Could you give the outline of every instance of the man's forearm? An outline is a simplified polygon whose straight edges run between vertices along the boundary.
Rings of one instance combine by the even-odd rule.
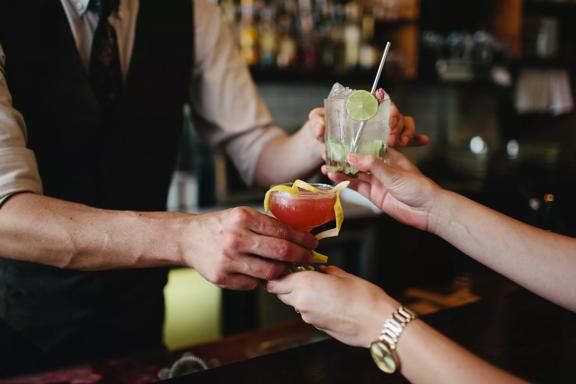
[[[303,178],[311,174],[318,169],[322,162],[321,156],[322,150],[322,144],[313,137],[307,129],[301,129],[295,134],[288,136],[280,136],[272,140],[265,146],[260,155],[256,169],[255,176],[255,181],[258,185],[267,186],[283,182],[288,182],[298,178]]]
[[[523,223],[452,192],[444,192],[433,214],[431,231],[445,239],[466,254],[540,295],[566,307],[576,311],[576,287],[574,283],[576,267],[576,239],[549,232]]]
[[[123,268],[134,268],[181,264],[179,258],[178,241],[170,241],[182,221],[179,213],[149,213],[103,210],[29,193],[23,193],[11,197],[0,209],[0,257],[40,263],[58,267],[88,270]]]

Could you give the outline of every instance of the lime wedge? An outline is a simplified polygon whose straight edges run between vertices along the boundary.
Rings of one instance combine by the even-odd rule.
[[[378,110],[378,101],[376,97],[369,92],[364,90],[355,90],[348,98],[346,102],[346,110],[349,118],[358,121],[365,121],[375,116]]]
[[[336,162],[342,162],[346,161],[347,156],[348,152],[342,143],[335,139],[331,139],[326,142],[326,149],[328,158]]]
[[[376,139],[362,144],[360,147],[359,152],[365,154],[372,155],[377,157],[381,157],[381,152],[384,147],[384,143],[385,144],[383,140]]]

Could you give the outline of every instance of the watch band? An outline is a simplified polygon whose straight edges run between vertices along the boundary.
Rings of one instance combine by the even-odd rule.
[[[390,318],[385,321],[382,330],[378,339],[371,343],[370,350],[372,357],[379,368],[386,373],[392,373],[396,371],[400,365],[400,362],[396,352],[397,345],[401,334],[408,323],[416,318],[416,314],[408,308],[401,306],[394,312]]]
[[[391,318],[387,319],[385,322],[379,338],[381,340],[388,342],[388,343],[392,349],[396,349],[397,344],[400,336],[407,324],[411,321],[416,318],[416,314],[404,306],[400,306],[392,315]]]

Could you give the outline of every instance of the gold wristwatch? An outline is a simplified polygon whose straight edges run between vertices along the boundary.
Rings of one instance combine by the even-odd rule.
[[[409,322],[416,318],[416,314],[406,307],[401,306],[393,313],[391,317],[385,321],[383,328],[378,339],[371,343],[370,348],[370,352],[373,359],[377,366],[383,371],[387,373],[393,373],[400,367],[400,362],[396,350],[399,338],[404,329]]]

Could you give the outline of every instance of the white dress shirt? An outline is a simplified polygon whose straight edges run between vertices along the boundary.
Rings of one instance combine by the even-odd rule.
[[[253,179],[257,161],[263,147],[268,141],[285,133],[274,125],[270,113],[263,102],[239,53],[233,36],[227,25],[219,7],[206,0],[192,0],[194,8],[194,61],[190,89],[193,113],[200,118],[201,124],[195,124],[201,136],[213,147],[223,145],[245,180],[250,184]],[[12,194],[24,191],[42,193],[42,185],[33,151],[26,148],[26,131],[25,118],[14,108],[4,73],[6,63],[11,57],[5,57],[0,41],[0,205]],[[89,0],[61,0],[84,66],[88,69],[93,35],[98,22],[98,14],[88,10]],[[111,15],[109,20],[116,30],[122,71],[126,77],[130,63],[140,0],[120,0],[118,12]],[[169,6],[167,2],[158,6]]]

